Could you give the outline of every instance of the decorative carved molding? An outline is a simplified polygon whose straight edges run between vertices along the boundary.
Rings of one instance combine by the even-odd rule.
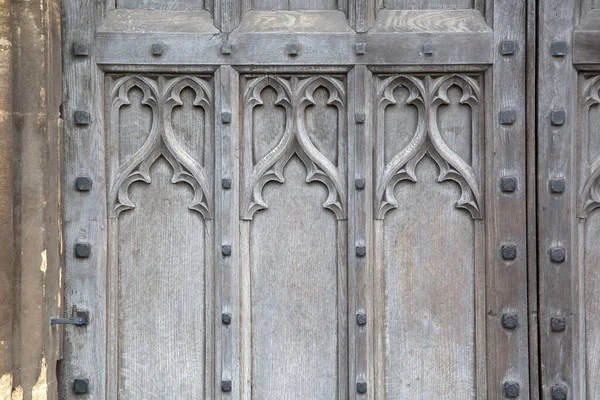
[[[246,137],[252,137],[253,111],[256,106],[263,104],[261,94],[264,89],[269,87],[276,91],[277,97],[275,104],[285,109],[285,129],[281,139],[260,161],[248,163],[244,168],[252,170],[245,180],[242,208],[242,219],[251,220],[255,212],[268,207],[262,196],[262,191],[267,182],[274,181],[281,183],[285,181],[283,171],[292,156],[297,155],[304,164],[307,170],[306,182],[320,181],[328,188],[328,197],[323,206],[333,211],[338,219],[346,219],[346,184],[343,172],[319,151],[311,139],[304,122],[306,107],[316,104],[313,96],[318,87],[323,87],[330,93],[326,104],[334,106],[338,109],[338,134],[345,134],[345,105],[346,91],[343,82],[333,77],[321,76],[304,78],[294,77],[288,78],[273,76],[263,76],[249,80],[244,97],[244,128]]]
[[[468,210],[474,219],[483,218],[481,186],[477,176],[477,166],[471,165],[451,150],[441,135],[437,122],[438,108],[442,105],[449,104],[448,91],[452,86],[458,86],[463,94],[460,103],[471,107],[475,135],[480,128],[478,118],[479,112],[480,84],[470,76],[453,74],[437,77],[427,76],[423,78],[407,75],[398,75],[380,79],[377,83],[377,119],[378,123],[377,134],[382,142],[385,134],[383,124],[386,106],[398,103],[393,91],[400,86],[406,88],[410,94],[406,103],[415,106],[418,111],[418,122],[416,130],[409,144],[394,156],[390,162],[385,164],[382,154],[378,154],[378,174],[376,196],[376,214],[378,219],[383,219],[387,211],[398,207],[398,202],[394,194],[394,188],[400,181],[407,180],[417,183],[416,168],[421,159],[428,154],[437,164],[440,170],[438,181],[452,180],[460,186],[462,195],[455,206]],[[383,148],[378,152],[383,153]]]
[[[119,165],[115,175],[109,197],[111,203],[110,212],[113,217],[118,217],[122,212],[136,207],[129,197],[128,190],[132,183],[139,181],[151,184],[150,168],[159,157],[164,157],[173,169],[172,183],[186,182],[193,188],[194,196],[188,208],[198,212],[206,219],[211,219],[211,187],[204,167],[187,152],[174,135],[172,124],[172,114],[174,108],[183,104],[180,98],[181,92],[186,88],[192,89],[195,94],[193,105],[203,108],[206,116],[203,134],[208,135],[211,130],[211,107],[212,90],[210,84],[205,80],[191,76],[182,76],[167,80],[161,78],[157,81],[143,76],[126,76],[115,81],[110,93],[112,103],[109,116],[111,132],[115,136],[119,130],[119,114],[121,106],[130,104],[129,93],[132,88],[137,87],[144,93],[142,104],[149,106],[152,111],[152,122],[150,132],[145,142],[132,156],[125,160],[119,160]]]
[[[600,156],[593,160],[589,159],[588,154],[583,153],[581,159],[584,164],[582,169],[582,173],[585,178],[579,200],[580,218],[587,218],[594,209],[600,207]],[[589,135],[589,114],[591,107],[600,103],[600,74],[584,81],[583,88],[583,94],[584,116],[583,120],[584,132],[584,148],[587,148]]]

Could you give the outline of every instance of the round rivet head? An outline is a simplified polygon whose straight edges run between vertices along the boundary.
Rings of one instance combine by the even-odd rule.
[[[366,182],[364,178],[359,178],[355,179],[355,188],[358,190],[364,190],[366,185]]]
[[[553,263],[562,263],[565,261],[566,257],[566,252],[564,248],[560,248],[556,247],[557,248],[551,248],[550,251],[550,258]]]
[[[366,246],[356,246],[356,255],[359,257],[364,257],[366,254]]]
[[[551,326],[551,330],[554,332],[562,332],[566,330],[566,319],[562,317],[553,317],[550,324]]]
[[[221,390],[224,392],[231,392],[232,388],[232,382],[229,380],[223,380],[221,383]]]
[[[504,383],[504,396],[507,398],[518,398],[520,393],[520,387],[519,383],[512,381],[508,381]]]
[[[567,394],[568,392],[566,387],[562,385],[553,385],[551,389],[551,396],[553,400],[567,400]]]
[[[230,256],[232,251],[232,249],[230,245],[223,245],[222,248],[222,255],[226,256]]]
[[[367,393],[367,383],[365,382],[357,382],[357,391],[359,394],[363,394]]]
[[[75,256],[78,258],[89,258],[91,254],[91,245],[88,243],[77,243],[75,246]]]
[[[232,318],[230,313],[222,313],[222,317],[221,319],[223,324],[228,325],[231,323]]]
[[[164,51],[164,47],[163,44],[159,43],[154,43],[156,44],[152,44],[151,48],[151,52],[153,56],[160,56],[162,55]]]
[[[513,330],[517,328],[518,324],[518,316],[514,313],[506,313],[502,315],[501,320],[502,327],[509,330]]]
[[[295,43],[291,43],[286,46],[286,50],[289,56],[290,56],[294,57],[298,55],[300,51],[300,45]]]
[[[86,379],[76,379],[74,380],[73,389],[74,393],[79,394],[83,394],[88,393],[89,381]]]
[[[232,183],[231,179],[229,178],[222,178],[221,183],[222,188],[225,189],[231,189]]]
[[[357,318],[356,316],[357,324],[360,326],[362,326],[366,325],[367,321],[367,316],[365,312],[361,311],[357,313]]]

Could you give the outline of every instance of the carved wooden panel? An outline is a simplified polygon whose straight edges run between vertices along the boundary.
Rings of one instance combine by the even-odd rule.
[[[478,341],[485,336],[485,326],[481,319],[486,307],[477,301],[476,292],[483,290],[481,278],[485,276],[482,183],[483,141],[481,77],[458,74],[439,76],[392,75],[376,77],[376,89],[375,212],[378,219],[375,235],[378,257],[376,270],[383,274],[375,278],[375,295],[378,299],[379,332],[383,348],[382,354],[378,354],[382,384],[378,389],[385,394],[385,399],[428,398],[440,399],[475,398],[479,379],[486,379],[478,375],[477,346],[486,346]]]
[[[580,296],[584,308],[581,312],[583,316],[580,320],[580,331],[585,339],[585,358],[582,362],[581,370],[585,372],[587,398],[591,399],[600,396],[600,355],[597,350],[600,346],[600,330],[597,322],[600,317],[600,300],[597,295],[600,287],[600,253],[598,243],[600,235],[600,213],[598,209],[600,203],[600,74],[591,76],[582,76],[582,91],[580,99],[581,131],[579,141],[581,169],[579,188],[579,211],[581,219],[579,234],[579,239],[582,250],[579,256],[580,269],[583,279],[581,283]]]
[[[475,7],[475,0],[384,0],[384,7],[388,9],[396,9],[407,10],[416,9],[420,10],[435,9],[467,9]]]
[[[338,399],[347,398],[346,285],[346,180],[347,176],[346,85],[344,76],[246,76],[243,80],[242,196],[241,215],[248,222],[244,225],[242,239],[245,250],[241,268],[249,268],[245,302],[250,313],[250,324],[245,328],[251,336],[251,359],[246,367],[253,398],[274,399]]]
[[[210,251],[212,247],[212,190],[213,182],[212,87],[211,79],[193,76],[109,76],[107,80],[107,96],[109,195],[109,226],[108,317],[109,329],[108,352],[109,392],[128,399],[167,398],[194,398],[207,390],[206,368],[212,366],[210,324],[212,313],[205,305],[212,294],[212,267]]]

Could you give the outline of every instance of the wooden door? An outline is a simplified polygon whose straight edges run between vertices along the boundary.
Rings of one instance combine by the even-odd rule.
[[[594,0],[571,1],[540,1],[539,18],[538,164],[538,183],[539,235],[538,248],[540,271],[540,346],[542,391],[544,398],[596,399],[600,397],[600,331],[598,327],[600,304],[598,295],[600,254],[598,244],[600,232],[599,196],[600,152],[599,108],[600,104],[600,2]]]
[[[470,399],[529,398],[527,198],[526,181],[526,2],[518,0],[325,0],[166,0],[64,0],[64,185],[65,310],[89,311],[89,325],[65,327],[64,359],[61,364],[61,399],[76,398],[75,388],[91,399]]]

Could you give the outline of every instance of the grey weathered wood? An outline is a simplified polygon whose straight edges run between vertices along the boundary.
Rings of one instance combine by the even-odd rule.
[[[589,399],[585,390],[585,358],[582,339],[583,310],[579,307],[585,286],[583,265],[579,263],[576,222],[576,200],[579,192],[577,183],[580,179],[574,159],[576,142],[576,128],[578,124],[576,116],[577,74],[573,66],[571,33],[575,25],[577,14],[575,4],[551,0],[539,2],[538,15],[538,65],[537,154],[538,232],[540,369],[542,398],[551,398],[552,386],[563,385],[567,388],[569,399]],[[574,316],[567,319],[567,330],[559,333],[550,331],[550,319],[556,316]],[[553,247],[565,247],[567,256],[565,263],[551,263],[548,251]],[[564,178],[567,185],[563,194],[550,194],[548,180],[552,178]],[[551,126],[550,119],[551,110],[565,110],[567,118],[564,126]],[[554,41],[565,41],[569,45],[565,57],[554,57],[551,53],[551,46]]]
[[[329,9],[333,10],[338,9],[338,0],[251,0],[250,9],[255,10],[272,10],[270,11],[279,10],[325,10]]]
[[[163,10],[168,11],[185,11],[200,10],[204,8],[204,0],[125,0],[116,0],[116,5],[118,8],[131,9]]]
[[[63,99],[62,116],[64,120],[63,159],[64,164],[61,190],[64,202],[63,213],[64,285],[64,309],[67,316],[71,316],[72,307],[89,311],[91,323],[86,329],[64,329],[64,358],[59,367],[59,373],[63,378],[59,383],[59,399],[74,399],[72,387],[74,377],[85,377],[95,389],[87,398],[94,399],[105,399],[108,395],[105,389],[107,332],[106,328],[107,220],[105,158],[106,148],[103,119],[103,75],[96,65],[96,54],[93,44],[95,28],[103,18],[104,6],[90,1],[62,1],[63,41]],[[90,259],[76,259],[74,253],[74,246],[77,241],[87,241],[93,246]],[[78,176],[88,176],[95,182],[93,192],[89,193],[77,192],[73,184]],[[84,110],[90,112],[91,122],[89,126],[74,126],[73,115],[76,110]],[[74,41],[82,41],[89,44],[90,57],[73,57],[72,50]]]
[[[573,63],[578,64],[600,64],[600,10],[596,9],[590,11],[585,14],[582,21],[573,33],[573,40],[572,44],[573,48]]]
[[[502,397],[504,381],[516,381],[522,387],[529,387],[527,288],[527,243],[526,218],[527,214],[526,167],[526,137],[525,133],[527,113],[524,93],[526,86],[526,4],[518,1],[501,2],[494,2],[493,21],[495,36],[495,48],[499,50],[502,40],[516,40],[518,49],[514,55],[506,56],[497,50],[495,64],[499,66],[487,75],[486,82],[493,80],[493,86],[488,85],[486,90],[493,91],[493,107],[488,108],[488,128],[492,137],[487,142],[486,154],[495,154],[487,159],[486,168],[488,172],[487,199],[486,205],[489,223],[487,227],[488,267],[486,287],[493,291],[487,295],[488,325],[488,352],[497,352],[494,361],[488,361],[488,397]],[[500,323],[503,313],[517,313],[520,326],[513,330],[506,329]],[[510,176],[517,177],[518,189],[512,193],[503,193],[500,188],[500,179]],[[499,124],[498,116],[501,110],[516,109],[517,119],[511,126]],[[512,261],[502,260],[499,249],[508,243],[517,247],[517,258]],[[522,390],[521,397],[528,398],[530,394]]]
[[[145,26],[144,15],[129,13],[130,21],[112,14],[96,35],[99,63],[105,65],[219,65],[224,64],[247,65],[348,65],[361,64],[412,65],[420,67],[428,65],[472,65],[491,64],[495,51],[493,47],[493,33],[479,12],[471,10],[455,11],[449,14],[439,11],[381,11],[378,22],[368,35],[360,35],[353,32],[341,11],[325,10],[317,13],[295,12],[259,12],[253,11],[246,13],[239,28],[228,36],[227,41],[233,47],[230,55],[221,54],[221,45],[225,39],[215,37],[214,31],[202,25],[206,31],[202,33],[192,24],[173,25],[175,31],[188,34],[176,35],[157,32],[151,28],[140,30],[137,26]],[[150,50],[153,43],[162,43],[166,50],[161,58],[152,56]],[[299,54],[293,58],[289,56],[285,46],[291,43],[300,44]],[[423,55],[423,44],[430,41],[434,51],[432,55]],[[366,43],[365,55],[356,55],[356,43]]]
[[[219,28],[222,32],[227,33],[231,32],[238,27],[242,13],[242,5],[240,0],[223,0],[214,2],[213,14],[214,18],[215,26]]]
[[[346,361],[346,271],[345,184],[347,156],[345,132],[346,92],[343,81],[328,77],[275,77],[260,76],[246,78],[243,93],[243,191],[241,209],[243,218],[250,221],[241,236],[246,240],[243,260],[249,263],[247,276],[242,279],[243,309],[250,313],[243,335],[251,346],[251,353],[245,356],[244,382],[251,385],[243,394],[244,398],[347,398]],[[315,182],[314,169],[322,171],[317,178],[328,186]],[[301,117],[306,123],[298,126]],[[329,136],[322,134],[333,129]]]
[[[432,9],[462,9],[475,8],[474,0],[384,0],[384,7],[388,9],[419,9],[423,10]]]
[[[232,380],[232,394],[234,399],[240,398],[242,391],[240,368],[240,326],[242,318],[240,306],[240,276],[244,269],[241,263],[243,259],[240,239],[239,218],[240,178],[239,169],[239,103],[234,100],[239,97],[238,74],[230,66],[222,66],[215,75],[216,97],[215,109],[216,133],[216,191],[218,198],[215,204],[216,210],[216,224],[215,259],[217,263],[216,296],[216,328],[217,335],[214,379],[215,381],[214,398],[221,398],[220,386],[222,381]],[[223,245],[231,245],[232,252],[230,256],[223,256],[221,249]],[[229,325],[223,324],[221,317],[222,313],[231,314],[231,321]],[[221,183],[223,179],[231,179],[231,189],[225,189]],[[225,124],[221,113],[231,113],[231,121]]]

